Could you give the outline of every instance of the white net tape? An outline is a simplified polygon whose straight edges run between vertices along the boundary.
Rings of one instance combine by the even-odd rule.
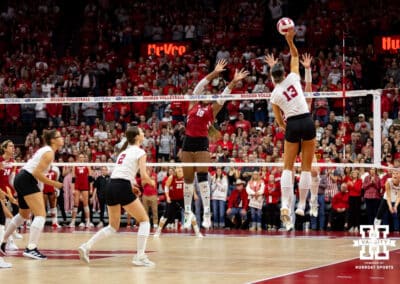
[[[229,94],[207,95],[176,95],[154,96],[125,96],[107,97],[103,96],[97,97],[61,97],[39,98],[0,98],[0,104],[32,104],[43,103],[48,104],[71,103],[83,103],[94,102],[98,103],[107,102],[119,103],[124,102],[162,102],[185,101],[214,101],[218,99],[227,100],[245,100],[270,99],[271,93],[246,93],[244,94]],[[305,97],[320,98],[335,98],[339,99],[345,97],[347,98],[352,97],[357,97],[371,95],[379,95],[383,92],[380,88],[375,90],[368,90],[346,91],[345,96],[343,96],[343,92],[319,92],[305,93]]]

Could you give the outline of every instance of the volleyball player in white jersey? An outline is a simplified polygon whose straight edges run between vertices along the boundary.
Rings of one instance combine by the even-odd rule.
[[[400,202],[400,172],[398,170],[392,171],[392,177],[387,180],[385,184],[385,193],[381,201],[374,223],[376,225],[380,225],[383,216],[385,212],[389,212],[389,214],[396,214],[395,218],[399,218],[399,213],[398,209]]]
[[[18,195],[19,212],[11,221],[7,227],[5,234],[1,243],[0,252],[5,255],[5,248],[6,244],[5,240],[14,232],[16,228],[23,224],[24,220],[29,218],[32,211],[34,218],[30,228],[29,242],[27,248],[24,250],[23,255],[34,259],[46,259],[47,257],[40,253],[37,248],[39,238],[45,223],[46,212],[44,204],[43,194],[39,188],[39,183],[47,184],[57,188],[62,188],[62,183],[50,179],[45,176],[51,165],[54,159],[55,152],[64,145],[64,141],[58,130],[43,130],[43,139],[46,145],[39,149],[15,177],[14,182],[14,187]]]
[[[309,108],[300,83],[299,68],[299,57],[297,49],[294,44],[293,39],[295,35],[294,29],[290,29],[285,36],[287,42],[289,46],[291,55],[291,71],[289,75],[285,77],[285,71],[283,65],[275,61],[271,69],[271,74],[275,87],[271,96],[271,102],[277,124],[285,132],[284,157],[284,164],[281,179],[281,189],[282,193],[281,206],[281,220],[288,231],[293,228],[290,216],[291,215],[290,208],[291,197],[293,194],[293,169],[297,154],[299,153],[299,147],[301,147],[301,172],[299,184],[299,188],[305,189],[309,190],[312,182],[311,171],[315,148],[315,141],[316,131]]]
[[[319,167],[312,167],[311,172],[312,178],[310,190],[311,194],[310,203],[310,215],[314,217],[318,217],[318,206],[319,208],[318,199],[318,191],[320,180],[319,174],[320,170]],[[313,58],[310,54],[306,53],[302,55],[302,60],[300,61],[303,66],[305,70],[305,85],[304,92],[312,92],[312,80],[311,63]],[[296,214],[299,215],[304,216],[304,212],[306,200],[309,190],[308,188],[299,188],[299,200],[298,205],[296,210]],[[274,59],[273,55],[267,55],[266,60],[267,64],[271,67],[277,63],[277,60]],[[312,97],[306,99],[308,107],[311,113],[312,103]],[[313,162],[318,162],[314,154],[314,156]]]
[[[136,182],[135,178],[139,169],[142,185],[147,183],[155,187],[155,181],[149,177],[146,171],[146,155],[144,150],[139,147],[143,141],[144,137],[143,130],[137,127],[129,126],[126,131],[125,136],[127,140],[121,149],[116,161],[115,167],[111,175],[110,180],[106,187],[106,200],[108,211],[109,225],[103,228],[99,231],[89,240],[78,248],[81,260],[89,263],[89,252],[92,246],[99,241],[114,234],[120,228],[121,206],[127,211],[129,215],[133,216],[139,224],[137,240],[137,253],[134,257],[132,263],[138,266],[154,266],[154,263],[149,260],[145,254],[146,243],[150,232],[150,227],[149,218],[142,204],[133,192],[132,189]]]

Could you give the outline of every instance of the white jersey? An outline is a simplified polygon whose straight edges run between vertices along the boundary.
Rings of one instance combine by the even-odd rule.
[[[21,168],[32,174],[34,169],[37,167],[43,155],[47,152],[53,151],[53,149],[49,146],[44,146],[35,152],[31,159],[29,159],[27,163]],[[45,174],[49,171],[49,170],[51,166],[50,164],[49,167],[42,173]]]
[[[393,184],[393,182],[392,178],[389,178],[387,181],[389,184],[391,196],[391,202],[395,202],[397,199],[399,195],[400,189],[400,183],[397,185]],[[387,200],[387,193],[386,191],[383,198],[386,200]]]
[[[135,180],[136,175],[139,168],[138,160],[145,154],[144,150],[135,145],[129,145],[127,149],[126,149],[118,155],[116,162],[115,167],[111,175],[111,179],[122,179],[129,180],[132,185],[136,183]]]
[[[295,73],[291,73],[280,83],[276,84],[271,96],[271,102],[279,107],[283,112],[286,119],[290,117],[300,115],[305,113],[309,113],[308,106],[300,82],[300,76]]]

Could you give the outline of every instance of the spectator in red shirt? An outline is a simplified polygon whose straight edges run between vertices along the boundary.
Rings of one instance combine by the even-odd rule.
[[[238,121],[235,122],[235,127],[236,129],[240,128],[244,131],[248,133],[249,133],[251,127],[251,123],[247,120],[244,119],[244,115],[241,111],[239,114]]]
[[[327,230],[333,229],[340,230],[347,229],[347,215],[349,207],[349,200],[348,187],[346,183],[342,183],[340,191],[333,196],[332,203],[331,211],[330,212],[327,226]]]
[[[242,226],[247,219],[248,201],[248,197],[245,188],[245,181],[240,179],[236,179],[236,185],[235,189],[231,193],[228,199],[228,208],[226,212],[227,216],[231,221],[235,225]],[[238,213],[241,217],[237,222],[235,218]]]
[[[358,232],[360,223],[361,209],[360,210],[361,204],[362,181],[359,175],[359,171],[355,169],[351,173],[350,177],[346,182],[348,187],[349,197],[349,210],[348,214],[349,228],[349,232]]]
[[[265,197],[266,209],[265,213],[266,219],[267,231],[277,230],[280,225],[280,218],[279,203],[281,194],[280,187],[280,183],[275,180],[275,176],[273,174],[269,174],[268,180],[266,184],[266,188],[264,192]]]
[[[143,206],[146,212],[149,212],[149,208],[151,208],[152,214],[153,227],[156,228],[158,227],[158,202],[157,181],[157,176],[152,167],[148,167],[147,172],[149,176],[153,181],[154,179],[155,185],[154,186],[148,183],[142,184],[141,184],[143,188],[143,193],[142,198]]]

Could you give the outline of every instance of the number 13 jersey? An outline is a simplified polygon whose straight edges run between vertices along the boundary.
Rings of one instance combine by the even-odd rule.
[[[290,73],[284,80],[276,85],[272,93],[271,98],[271,102],[279,107],[283,112],[286,119],[290,117],[300,115],[305,113],[309,113],[308,106],[300,82],[300,76],[295,73]]]

